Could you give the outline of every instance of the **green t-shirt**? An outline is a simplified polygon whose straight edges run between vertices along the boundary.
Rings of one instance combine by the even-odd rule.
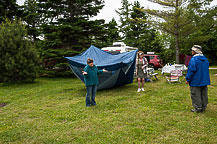
[[[87,86],[94,85],[98,85],[98,78],[97,74],[99,74],[103,73],[103,70],[98,70],[98,69],[95,65],[92,67],[91,67],[88,65],[86,65],[84,69],[85,72],[87,72],[87,75],[84,75],[84,79],[86,87]]]

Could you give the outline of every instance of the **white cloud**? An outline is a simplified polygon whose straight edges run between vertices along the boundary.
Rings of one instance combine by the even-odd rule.
[[[105,19],[106,22],[108,22],[112,20],[112,18],[115,18],[116,21],[120,20],[119,19],[119,18],[118,14],[114,11],[117,10],[119,9],[117,8],[121,8],[122,4],[121,5],[121,0],[105,0],[105,5],[98,15],[93,19]],[[155,9],[161,9],[163,8],[159,5],[158,4],[152,3],[147,0],[129,0],[129,3],[135,3],[133,2],[138,1],[142,7],[146,8]]]

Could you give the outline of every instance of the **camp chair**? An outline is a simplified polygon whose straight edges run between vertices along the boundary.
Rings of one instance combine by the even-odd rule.
[[[156,81],[157,80],[159,79],[157,77],[158,73],[154,73],[154,68],[148,68],[146,69],[147,73],[148,76],[151,81],[152,82],[151,78],[154,77],[155,77]]]
[[[170,85],[172,82],[177,82],[181,83],[180,77],[182,76],[182,71],[180,70],[172,70],[170,71],[170,75],[168,78],[166,75],[166,79]]]

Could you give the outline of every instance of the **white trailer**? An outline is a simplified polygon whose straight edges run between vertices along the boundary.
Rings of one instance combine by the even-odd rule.
[[[122,52],[127,52],[139,49],[137,48],[128,46],[123,42],[114,42],[113,45],[105,47],[102,48],[102,50],[109,52],[113,54],[124,53]]]

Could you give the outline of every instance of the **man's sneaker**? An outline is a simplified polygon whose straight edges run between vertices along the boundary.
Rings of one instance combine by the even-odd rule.
[[[191,112],[197,112],[197,110],[195,109],[191,109]]]
[[[196,113],[202,112],[202,110],[192,109],[191,108],[191,112],[198,112]]]
[[[141,90],[142,89],[138,88],[137,92],[140,92]]]
[[[141,88],[142,91],[145,91],[144,88]]]

